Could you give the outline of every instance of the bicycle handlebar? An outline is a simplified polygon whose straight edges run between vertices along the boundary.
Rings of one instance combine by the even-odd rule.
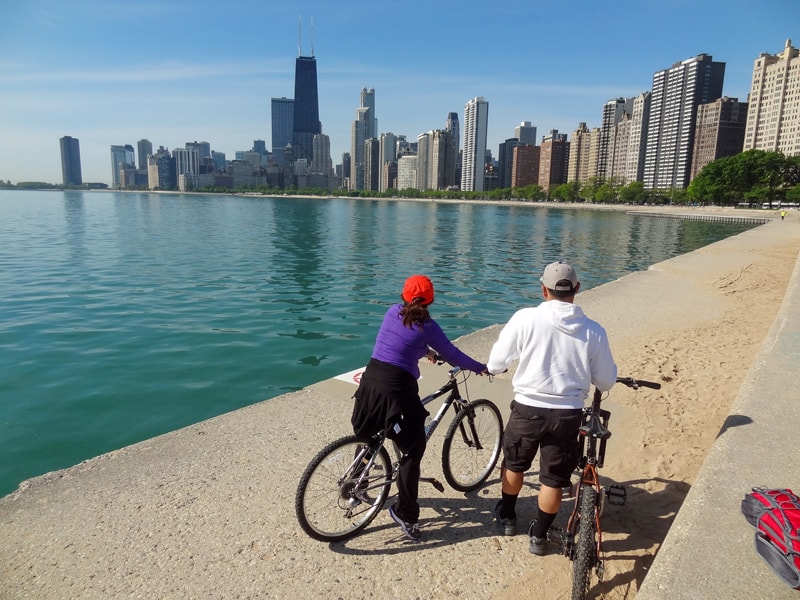
[[[657,390],[661,388],[661,384],[656,382],[652,382],[643,380],[638,380],[631,377],[618,377],[615,381],[633,389],[637,389],[640,387],[644,387]]]

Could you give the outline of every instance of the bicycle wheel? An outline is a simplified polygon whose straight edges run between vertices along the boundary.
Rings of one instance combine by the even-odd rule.
[[[480,399],[461,409],[451,423],[445,435],[442,456],[442,468],[445,479],[452,488],[464,492],[473,490],[480,486],[489,476],[496,464],[500,453],[503,430],[503,424],[499,409],[490,400]]]
[[[584,600],[588,592],[591,572],[597,563],[596,528],[596,522],[597,492],[595,488],[590,486],[584,486],[581,490],[581,494],[578,521],[577,541],[573,549],[573,583],[572,600]]]
[[[354,436],[346,436],[329,444],[314,457],[301,476],[295,496],[295,510],[299,524],[308,535],[316,540],[331,542],[344,540],[358,533],[372,521],[387,499],[391,485],[393,469],[387,450],[381,445],[365,477],[358,486],[357,482],[365,463],[370,458],[369,452],[359,461],[355,460],[365,449],[366,444]]]

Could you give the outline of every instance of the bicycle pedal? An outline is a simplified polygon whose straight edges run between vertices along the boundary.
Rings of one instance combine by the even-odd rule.
[[[420,480],[431,484],[435,489],[441,493],[445,492],[444,491],[444,487],[442,483],[433,477],[421,477]]]
[[[625,504],[627,499],[627,492],[624,486],[616,484],[610,484],[605,490],[606,499],[610,505],[621,506]]]

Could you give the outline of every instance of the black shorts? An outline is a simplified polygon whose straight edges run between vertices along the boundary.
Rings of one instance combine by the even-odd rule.
[[[570,486],[570,478],[577,465],[579,458],[579,429],[582,423],[582,409],[554,409],[528,406],[512,401],[511,406],[511,413],[503,438],[504,466],[511,471],[523,473],[530,469],[537,452],[541,447],[540,462],[540,482],[548,487],[562,488]]]

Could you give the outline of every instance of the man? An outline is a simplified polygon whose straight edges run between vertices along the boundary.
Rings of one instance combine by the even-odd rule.
[[[535,307],[524,308],[516,312],[502,330],[491,351],[487,365],[489,373],[503,373],[516,358],[520,361],[512,380],[514,396],[511,406],[511,415],[504,434],[503,449],[504,455],[501,472],[502,496],[495,509],[495,516],[505,536],[516,534],[516,501],[522,487],[524,474],[531,466],[535,455],[540,451],[540,490],[538,498],[538,515],[530,531],[530,552],[537,555],[546,554],[546,535],[561,505],[562,488],[570,486],[570,479],[579,459],[578,430],[582,423],[582,410],[592,384],[605,392],[616,382],[617,372],[605,330],[596,322],[586,317],[581,308],[573,303],[580,287],[575,268],[561,261],[547,265],[540,280],[544,302]]]

